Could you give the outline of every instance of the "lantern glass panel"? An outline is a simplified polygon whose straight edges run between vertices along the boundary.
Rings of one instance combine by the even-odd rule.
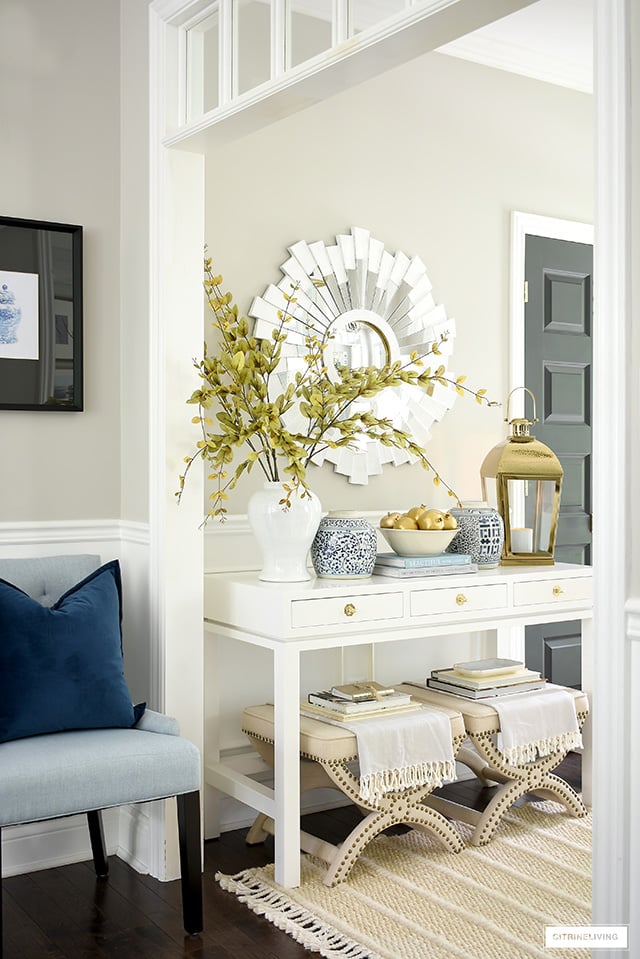
[[[509,479],[507,483],[509,512],[509,525],[512,531],[524,531],[512,536],[512,551],[517,552],[551,552],[551,540],[554,522],[554,515],[556,484],[555,480]]]

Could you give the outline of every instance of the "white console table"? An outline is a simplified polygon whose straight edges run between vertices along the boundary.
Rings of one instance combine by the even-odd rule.
[[[266,648],[273,651],[275,723],[275,790],[270,789],[218,762],[206,767],[206,782],[275,819],[275,877],[285,888],[300,884],[299,835],[300,822],[299,749],[300,655],[303,651],[495,630],[497,656],[524,660],[523,626],[580,619],[582,623],[583,690],[591,692],[591,660],[592,577],[590,568],[560,563],[550,567],[502,567],[473,574],[401,579],[374,576],[364,580],[339,581],[314,578],[306,583],[277,584],[261,582],[255,573],[209,574],[205,577],[205,628],[212,633]],[[583,792],[586,804],[590,804],[590,721],[584,729]]]

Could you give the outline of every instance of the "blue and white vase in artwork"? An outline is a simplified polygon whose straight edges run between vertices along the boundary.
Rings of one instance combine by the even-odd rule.
[[[347,511],[331,511],[321,520],[311,547],[311,558],[317,577],[337,579],[357,579],[371,576],[377,553],[377,536],[375,528],[355,512]]]
[[[471,555],[473,562],[477,563],[479,568],[486,569],[496,568],[500,563],[504,542],[504,526],[502,518],[497,510],[484,504],[464,505],[460,508],[453,508],[449,510],[458,523],[458,532],[448,547],[447,552]]]

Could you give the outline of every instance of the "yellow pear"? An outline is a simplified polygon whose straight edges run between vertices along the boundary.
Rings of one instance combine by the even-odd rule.
[[[456,518],[452,514],[448,512],[444,514],[444,529],[453,530],[458,528],[458,524]]]
[[[420,516],[418,520],[418,525],[421,530],[440,530],[444,528],[444,515],[441,510],[433,509],[426,509]]]
[[[394,529],[413,530],[418,530],[418,524],[415,519],[407,514],[403,514],[394,521]]]
[[[380,523],[380,528],[393,528],[395,520],[401,516],[400,512],[396,511],[394,512],[389,512],[381,518]]]

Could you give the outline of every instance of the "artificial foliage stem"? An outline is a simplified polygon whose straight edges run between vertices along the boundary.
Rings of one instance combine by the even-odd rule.
[[[305,364],[276,396],[274,377],[281,368],[283,347],[295,310],[297,286],[292,284],[292,294],[283,294],[283,309],[279,311],[270,339],[257,340],[250,335],[248,319],[240,316],[230,293],[221,291],[222,277],[214,275],[209,257],[204,264],[204,291],[220,342],[217,354],[210,355],[205,344],[203,359],[193,361],[203,385],[186,401],[199,407],[193,422],[200,425],[201,437],[194,452],[185,458],[186,466],[176,495],[179,502],[188,472],[198,459],[210,464],[212,471],[207,478],[216,484],[210,498],[212,505],[206,517],[225,518],[225,501],[245,471],[249,473],[257,462],[267,481],[283,483],[283,508],[291,507],[291,495],[309,496],[306,471],[313,457],[326,450],[353,446],[364,437],[386,446],[406,450],[432,473],[434,485],[442,485],[455,500],[459,498],[430,461],[424,449],[388,418],[376,416],[370,406],[348,413],[353,404],[371,399],[383,391],[408,384],[432,395],[435,383],[455,390],[458,395],[473,395],[479,404],[496,405],[486,398],[486,389],[475,390],[463,385],[466,376],[447,377],[444,365],[424,368],[426,358],[439,355],[444,336],[421,354],[414,351],[403,365],[399,359],[382,367],[337,368],[335,377],[329,377],[324,355],[333,333],[330,325],[317,332],[304,321],[297,320],[304,332]],[[286,416],[295,410],[306,424],[305,431],[290,432]],[[233,470],[234,449],[249,449]],[[208,411],[216,409],[214,421]]]

